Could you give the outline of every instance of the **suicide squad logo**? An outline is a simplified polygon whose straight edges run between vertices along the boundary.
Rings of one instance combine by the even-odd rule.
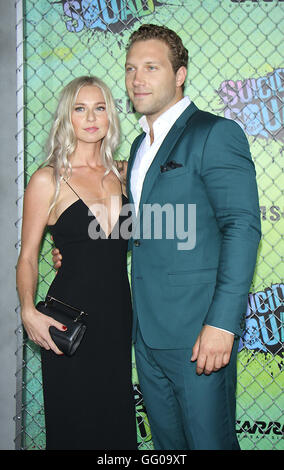
[[[272,354],[283,355],[284,351],[284,328],[283,324],[284,316],[284,284],[274,284],[270,287],[258,292],[249,294],[248,305],[246,315],[246,326],[244,335],[240,342],[240,349],[246,348]]]
[[[63,10],[66,27],[69,32],[78,33],[83,30],[119,33],[126,29],[128,29],[137,21],[142,18],[155,12],[155,7],[161,6],[163,2],[155,0],[57,0],[52,4],[61,4]]]
[[[264,76],[257,78],[249,78],[245,80],[227,80],[222,83],[218,92],[223,102],[224,107],[223,110],[225,117],[237,121],[247,134],[253,136],[267,139],[272,138],[284,142],[284,113],[283,109],[284,83],[284,68],[279,68]]]

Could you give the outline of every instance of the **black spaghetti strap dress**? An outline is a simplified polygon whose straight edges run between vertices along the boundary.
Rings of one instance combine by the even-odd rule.
[[[50,287],[48,294],[71,305],[87,312],[87,330],[80,345],[73,357],[61,356],[41,348],[43,389],[46,431],[46,450],[128,450],[137,449],[135,409],[131,372],[132,368],[131,349],[132,311],[130,291],[127,270],[127,241],[121,234],[119,229],[129,216],[120,214],[113,231],[108,237],[104,236],[95,216],[77,194],[78,199],[65,210],[54,225],[48,227],[53,237],[55,245],[62,253],[62,265]],[[92,236],[89,231],[94,221],[101,235],[98,239]],[[128,203],[127,198],[122,194],[122,208]],[[116,237],[112,236],[115,229]]]

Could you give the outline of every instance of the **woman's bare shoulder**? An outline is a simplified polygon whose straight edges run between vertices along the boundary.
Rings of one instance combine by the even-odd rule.
[[[47,167],[38,168],[32,175],[27,186],[27,189],[30,189],[39,190],[43,192],[47,192],[54,191],[54,189],[53,168],[45,166]]]
[[[36,182],[40,183],[40,182],[44,183],[48,183],[52,181],[53,179],[53,168],[48,166],[46,166],[40,168],[33,173],[30,179]]]

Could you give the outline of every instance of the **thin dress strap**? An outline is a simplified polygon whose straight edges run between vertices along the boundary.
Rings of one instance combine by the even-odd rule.
[[[79,195],[77,193],[68,182],[62,175],[61,177],[70,188],[76,195],[79,199],[81,199]],[[45,166],[53,168],[53,166],[51,165],[47,165]]]
[[[80,200],[81,198],[78,194],[72,187],[64,177],[62,175],[62,178],[64,181],[75,194]],[[121,198],[122,196],[123,194],[124,196],[123,191],[122,184],[120,180],[121,192]]]
[[[64,181],[75,194],[79,199],[81,199],[79,195],[77,193],[68,182],[63,176],[61,176]],[[51,165],[47,165],[45,166],[53,168],[53,166]]]
[[[64,177],[62,177],[62,178],[69,187],[75,194],[79,199],[81,199],[77,192],[76,192]]]

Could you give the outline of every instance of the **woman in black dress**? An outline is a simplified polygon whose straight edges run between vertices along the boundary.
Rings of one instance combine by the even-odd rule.
[[[98,449],[102,450],[137,449],[134,397],[131,379],[131,334],[132,318],[131,301],[127,270],[127,237],[119,228],[127,226],[128,215],[124,184],[113,160],[113,153],[119,142],[119,124],[110,90],[96,77],[80,77],[67,85],[62,92],[49,141],[49,155],[44,166],[33,174],[25,191],[22,236],[22,246],[17,268],[17,285],[22,308],[21,313],[24,326],[30,339],[41,346],[43,383],[46,429],[46,449]],[[48,293],[61,301],[86,311],[87,332],[73,357],[65,357],[51,339],[48,328],[52,325],[64,331],[65,326],[37,311],[34,305],[38,271],[38,253],[42,237],[46,226],[52,234],[55,244],[63,255],[62,266],[51,285]]]

